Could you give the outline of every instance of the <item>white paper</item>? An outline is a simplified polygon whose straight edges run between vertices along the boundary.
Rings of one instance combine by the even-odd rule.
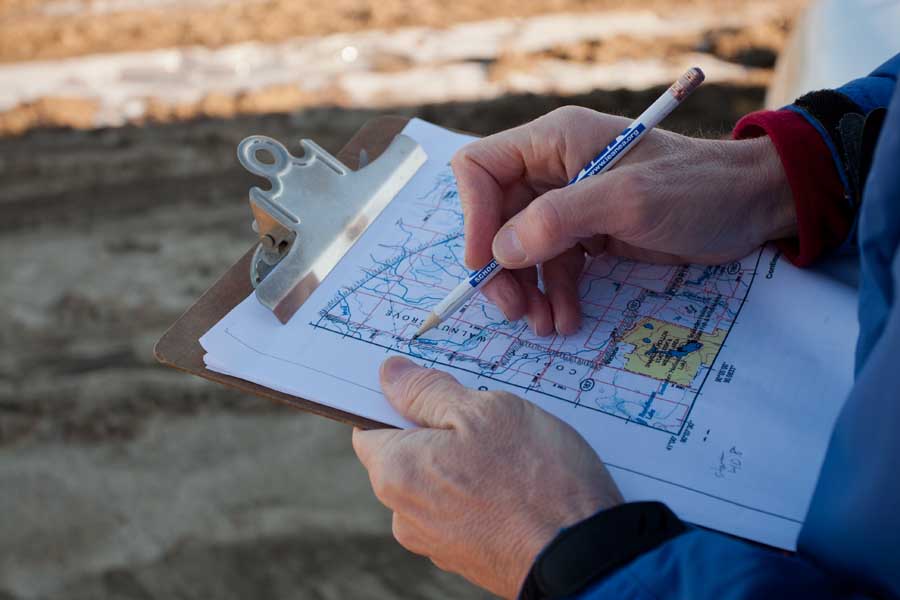
[[[403,131],[424,146],[430,160],[376,220],[287,325],[282,325],[251,295],[201,338],[209,368],[369,418],[403,427],[413,426],[391,408],[378,389],[378,366],[389,354],[405,354],[426,365],[447,370],[467,386],[511,391],[567,421],[581,433],[604,460],[627,500],[660,499],[687,521],[784,548],[794,549],[835,419],[852,382],[853,343],[856,333],[854,289],[822,272],[796,269],[772,248],[763,248],[740,261],[718,267],[647,265],[603,255],[590,261],[580,283],[585,320],[578,335],[537,338],[521,323],[507,323],[497,309],[478,295],[454,318],[416,341],[410,339],[434,304],[468,273],[463,265],[462,214],[448,162],[454,151],[471,139],[414,119]]]

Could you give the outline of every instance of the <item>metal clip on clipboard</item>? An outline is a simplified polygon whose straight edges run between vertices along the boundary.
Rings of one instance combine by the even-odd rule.
[[[302,157],[293,157],[280,142],[264,136],[250,136],[238,145],[238,159],[247,170],[270,181],[272,189],[250,188],[249,199],[254,219],[253,228],[260,238],[251,261],[250,276],[258,300],[273,312],[282,323],[286,323],[353,244],[424,163],[427,157],[423,149],[412,139],[404,135],[397,135],[385,151],[369,164],[365,164],[365,155],[360,157],[360,169],[354,172],[312,141],[305,138],[300,142],[304,152]]]

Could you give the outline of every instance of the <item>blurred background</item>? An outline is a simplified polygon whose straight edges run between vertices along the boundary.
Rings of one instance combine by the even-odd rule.
[[[775,63],[805,0],[331,0],[0,0],[0,598],[483,598],[483,593],[404,550],[392,540],[390,514],[378,504],[351,449],[349,427],[268,403],[155,365],[151,348],[169,324],[254,242],[246,192],[254,182],[235,161],[235,145],[250,133],[274,136],[298,151],[297,139],[309,136],[334,154],[365,121],[381,114],[415,115],[448,127],[486,134],[523,123],[565,103],[636,116],[688,65],[704,68],[709,82],[665,123],[667,128],[702,136],[724,136],[741,115],[762,107]]]

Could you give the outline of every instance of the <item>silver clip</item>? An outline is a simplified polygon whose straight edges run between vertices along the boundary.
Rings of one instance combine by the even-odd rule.
[[[252,259],[250,276],[260,302],[271,310],[285,324],[352,245],[424,163],[427,157],[423,149],[409,137],[399,134],[381,155],[355,172],[310,140],[304,139],[300,142],[304,152],[302,157],[293,157],[279,141],[263,136],[250,136],[238,145],[238,159],[247,170],[270,180],[271,190],[252,187],[249,194],[254,220],[253,227],[261,239]]]

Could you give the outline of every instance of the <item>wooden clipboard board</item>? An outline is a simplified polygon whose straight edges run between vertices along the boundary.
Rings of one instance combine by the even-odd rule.
[[[253,291],[249,274],[254,247],[250,249],[170,327],[153,348],[156,359],[163,365],[224,385],[308,412],[365,429],[393,427],[388,425],[281,392],[241,379],[206,369],[203,359],[205,353],[198,339]],[[336,155],[339,160],[352,169],[357,169],[361,149],[373,160],[383,152],[410,119],[402,117],[387,116],[370,119]]]

